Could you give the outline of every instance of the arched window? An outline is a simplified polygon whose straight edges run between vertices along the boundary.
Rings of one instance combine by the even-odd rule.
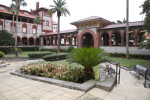
[[[23,33],[27,33],[27,24],[25,22],[22,26],[22,31]]]
[[[0,30],[3,30],[3,23],[0,19]]]
[[[33,25],[32,29],[34,30],[32,31],[34,35],[35,34],[37,33],[37,26],[35,25]]]
[[[49,21],[46,21],[46,25],[49,26]]]

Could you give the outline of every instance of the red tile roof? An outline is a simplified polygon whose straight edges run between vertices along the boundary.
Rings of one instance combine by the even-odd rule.
[[[104,27],[98,28],[101,29],[105,29],[118,28],[126,27],[126,23],[121,23],[123,24],[116,24],[108,25]],[[129,22],[129,27],[134,26],[142,26],[143,25],[143,21],[138,21],[136,22]]]
[[[35,16],[28,14],[26,14],[19,12],[19,16],[31,18],[35,18]],[[1,13],[9,14],[13,14],[11,12],[4,10],[0,10]]]
[[[95,19],[103,20],[110,23],[112,22],[101,17],[96,16],[92,16],[90,17],[89,17],[79,20],[76,21],[71,23],[72,24],[78,23],[90,20],[97,20]]]
[[[66,34],[71,33],[77,33],[77,29],[72,29],[70,30],[66,30],[60,31],[60,35],[61,34],[68,33]],[[47,33],[40,35],[42,36],[55,35],[58,33],[56,32],[51,32]]]

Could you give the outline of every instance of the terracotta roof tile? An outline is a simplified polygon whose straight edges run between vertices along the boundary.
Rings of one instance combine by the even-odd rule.
[[[72,29],[70,30],[66,30],[60,31],[60,34],[69,33],[75,33],[76,32],[77,34],[77,29]],[[40,35],[42,36],[55,35],[58,33],[56,32],[51,32],[47,33]]]
[[[101,17],[96,16],[92,16],[90,17],[89,17],[79,20],[72,22],[71,24],[82,22],[86,21],[91,20],[101,19],[107,21],[108,22],[112,22]]]
[[[116,24],[108,25],[104,27],[98,29],[105,29],[118,28],[126,27],[126,23],[121,23],[123,24]],[[129,27],[134,26],[142,26],[143,25],[143,21],[138,21],[136,22],[129,22]]]

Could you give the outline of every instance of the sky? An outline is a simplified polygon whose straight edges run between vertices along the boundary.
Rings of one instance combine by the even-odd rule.
[[[62,16],[60,20],[60,30],[64,30],[75,29],[77,28],[69,23],[85,18],[92,16],[97,16],[101,17],[110,21],[115,21],[119,20],[123,21],[124,18],[126,18],[126,0],[66,0],[67,4],[68,5],[66,5],[69,10],[71,14],[70,17],[68,14],[66,17]],[[144,15],[140,15],[140,13],[142,10],[143,9],[139,7],[143,4],[143,2],[146,0],[129,0],[129,21],[132,22],[137,21],[141,21],[144,19]],[[27,6],[25,7],[21,7],[21,9],[30,11],[30,9],[35,9],[36,7],[36,2],[38,2],[40,3],[40,7],[46,7],[50,9],[49,5],[53,5],[53,0],[25,0],[27,4]],[[0,4],[7,5],[5,6],[10,6],[12,0],[0,0]],[[57,18],[56,13],[53,17],[53,20],[57,22]]]

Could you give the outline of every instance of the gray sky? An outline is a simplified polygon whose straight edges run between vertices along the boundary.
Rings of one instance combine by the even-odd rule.
[[[75,29],[76,27],[72,25],[70,25],[71,22],[82,19],[88,17],[93,16],[97,16],[102,17],[108,20],[113,21],[120,20],[122,21],[125,17],[126,19],[126,0],[66,0],[68,8],[71,14],[70,16],[65,17],[61,17],[61,24],[60,29],[62,30]],[[129,20],[130,22],[137,21],[142,21],[142,15],[140,15],[140,11],[141,13],[142,9],[138,7],[146,0],[129,0],[130,5],[129,10]],[[25,7],[21,7],[21,9],[29,10],[32,9],[30,8],[35,9],[35,5],[37,1],[41,2],[40,3],[40,7],[44,7],[51,8],[48,6],[53,5],[53,0],[25,0],[26,1],[28,5]],[[10,6],[12,0],[0,0],[0,4],[7,5],[5,6]],[[57,18],[55,14],[53,18],[57,23]]]

